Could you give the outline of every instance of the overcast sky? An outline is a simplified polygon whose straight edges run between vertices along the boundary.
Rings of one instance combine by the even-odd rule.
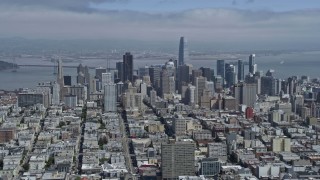
[[[317,46],[320,38],[320,5],[319,0],[0,0],[0,37],[16,37],[54,39],[127,39],[147,41],[178,41],[180,36],[186,36],[190,42],[218,43],[251,44],[261,44],[270,45],[281,44],[287,46],[301,44],[301,46]]]

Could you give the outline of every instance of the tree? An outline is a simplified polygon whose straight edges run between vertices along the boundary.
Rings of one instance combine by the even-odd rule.
[[[53,163],[54,165],[54,157],[52,156],[51,155],[46,163],[45,168],[49,168]]]
[[[67,124],[63,121],[60,121],[58,127],[61,128],[61,127],[66,125]]]
[[[31,166],[27,163],[26,163],[22,166],[26,172],[27,171],[28,171],[30,167]]]

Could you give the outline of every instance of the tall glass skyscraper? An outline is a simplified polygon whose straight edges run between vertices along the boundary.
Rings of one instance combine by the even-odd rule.
[[[255,74],[255,54],[251,54],[249,57],[249,73],[254,74]]]
[[[178,64],[180,65],[184,65],[186,60],[188,60],[188,56],[189,58],[188,54],[187,41],[184,37],[180,37],[179,50],[179,55]]]
[[[238,60],[238,79],[239,81],[243,81],[244,79],[244,64],[242,60]]]
[[[133,57],[130,52],[126,52],[124,56],[123,54],[123,80],[124,82],[128,80],[133,83]]]
[[[225,77],[225,61],[223,60],[217,60],[217,75],[220,75],[223,79],[224,81]]]

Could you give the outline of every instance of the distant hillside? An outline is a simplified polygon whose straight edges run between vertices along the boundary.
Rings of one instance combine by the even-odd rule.
[[[17,69],[18,67],[18,65],[16,64],[11,63],[3,61],[0,61],[0,70],[13,69]]]

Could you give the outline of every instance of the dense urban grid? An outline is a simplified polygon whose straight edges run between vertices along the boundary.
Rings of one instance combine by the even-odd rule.
[[[182,180],[223,179],[227,180],[236,179],[320,179],[320,148],[318,134],[320,126],[320,83],[318,79],[310,79],[306,76],[299,77],[295,76],[277,80],[272,69],[262,74],[255,62],[255,54],[248,55],[248,60],[229,61],[225,60],[211,61],[216,64],[216,69],[208,67],[194,68],[190,65],[186,38],[180,37],[178,60],[168,59],[162,64],[134,68],[134,55],[127,51],[123,56],[123,61],[117,62],[114,68],[97,67],[94,75],[90,74],[88,67],[81,64],[77,67],[77,84],[72,84],[72,76],[64,76],[62,59],[57,59],[56,79],[51,82],[39,83],[35,89],[23,89],[19,92],[1,91],[0,118],[1,122],[0,133],[0,176],[4,179],[43,180],[111,179],[177,179]]]

